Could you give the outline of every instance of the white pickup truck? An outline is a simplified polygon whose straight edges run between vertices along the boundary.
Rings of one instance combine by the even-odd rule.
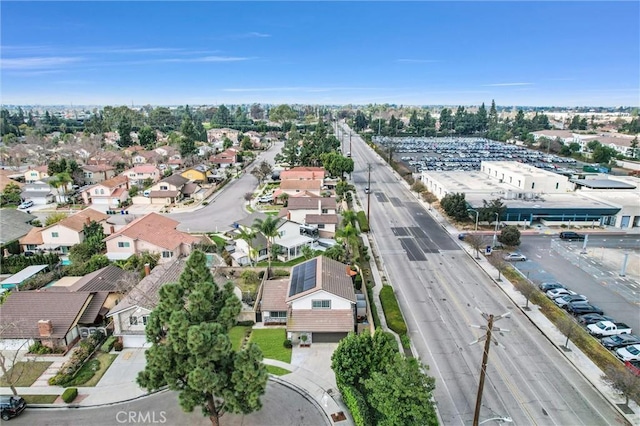
[[[623,323],[615,323],[611,321],[601,321],[594,324],[587,325],[587,328],[590,334],[599,337],[609,336],[623,334],[631,334],[632,330],[629,326]]]

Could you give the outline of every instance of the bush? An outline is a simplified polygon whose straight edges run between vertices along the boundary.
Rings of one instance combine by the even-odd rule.
[[[255,325],[255,322],[251,320],[246,320],[244,321],[237,321],[236,324],[238,326],[253,327],[251,326]]]
[[[360,274],[359,274],[355,276],[354,282],[354,286],[356,290],[360,290],[362,287],[362,278]]]
[[[266,272],[263,270],[261,271],[259,271],[258,276],[261,280],[262,280]]]
[[[39,342],[36,342],[30,346],[28,352],[34,354],[49,354],[53,352],[51,348],[48,347],[43,345]]]
[[[520,238],[521,234],[517,227],[512,225],[508,225],[503,229],[498,237],[498,241],[505,245],[510,246],[516,246],[520,245]]]
[[[206,206],[210,203],[208,201],[204,201],[201,203],[203,206]]]
[[[123,350],[123,343],[119,341],[116,341],[114,344],[113,349],[118,352]]]
[[[49,384],[63,386],[72,382],[75,378],[75,376],[79,369],[84,365],[88,358],[100,344],[104,337],[104,333],[99,332],[92,335],[88,338],[80,343],[69,360],[61,367],[56,375],[49,379]]]
[[[118,339],[114,336],[110,336],[101,347],[100,350],[103,352],[110,352],[117,340]]]
[[[371,420],[369,407],[363,395],[354,387],[347,385],[338,386],[344,402],[349,410],[356,426],[365,426],[373,424]]]
[[[380,299],[386,320],[390,329],[402,336],[407,333],[407,328],[398,304],[392,287],[385,284],[380,292]]]
[[[359,211],[357,214],[357,219],[361,232],[369,232],[369,225],[364,211]]]
[[[376,329],[380,327],[381,324],[375,303],[373,303],[374,299],[373,287],[373,283],[369,281],[366,286],[367,291],[368,299],[370,303],[370,308],[373,319],[374,326]]]
[[[273,276],[276,277],[282,277],[289,276],[290,274],[290,272],[286,270],[278,269],[277,269],[273,271]]]
[[[292,346],[292,341],[289,339],[287,339],[283,342],[283,346],[288,349],[291,349],[293,345]]]
[[[61,396],[62,400],[66,403],[70,403],[77,397],[78,393],[77,388],[68,388],[67,387]]]

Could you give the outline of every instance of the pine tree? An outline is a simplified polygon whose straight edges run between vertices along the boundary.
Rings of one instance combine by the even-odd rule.
[[[219,425],[220,418],[226,412],[247,414],[262,408],[260,396],[264,393],[268,376],[266,368],[262,363],[262,353],[255,344],[250,343],[236,353],[233,349],[228,335],[241,309],[241,301],[233,294],[233,286],[229,281],[222,289],[217,286],[209,269],[206,265],[206,258],[203,252],[193,251],[177,283],[164,284],[159,291],[159,303],[151,314],[146,329],[147,340],[153,344],[146,352],[147,363],[145,369],[138,375],[137,383],[148,390],[156,390],[166,385],[172,390],[179,392],[179,403],[185,412],[192,412],[196,406],[201,406],[204,415],[208,417],[214,426]]]

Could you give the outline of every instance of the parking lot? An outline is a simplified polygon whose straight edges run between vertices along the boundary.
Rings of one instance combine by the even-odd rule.
[[[522,146],[513,145],[482,138],[460,137],[451,138],[415,137],[381,137],[375,136],[372,140],[386,150],[393,145],[394,158],[405,163],[415,172],[428,171],[467,171],[480,170],[480,161],[516,161],[549,170],[557,170],[567,166],[574,166],[578,163],[575,160],[528,149]]]

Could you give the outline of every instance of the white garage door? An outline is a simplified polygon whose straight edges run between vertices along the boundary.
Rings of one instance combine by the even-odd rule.
[[[110,200],[106,198],[92,198],[92,204],[104,205],[108,205],[110,204]]]
[[[151,346],[151,344],[146,342],[146,337],[143,335],[137,335],[131,336],[123,336],[123,346],[126,348],[146,348]]]

